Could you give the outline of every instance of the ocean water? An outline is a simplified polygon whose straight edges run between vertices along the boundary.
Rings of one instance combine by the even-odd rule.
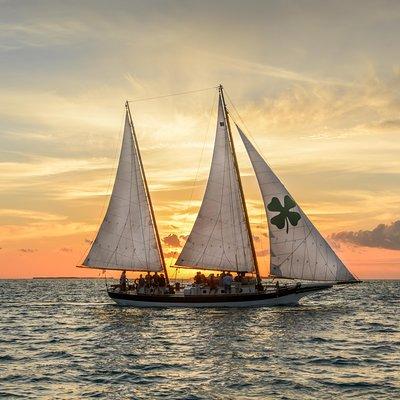
[[[16,280],[0,282],[0,398],[65,399],[101,398],[108,399],[351,399],[400,399],[400,281],[377,281],[340,287],[305,298],[299,306],[249,309],[138,309],[117,307],[107,297],[103,280]]]

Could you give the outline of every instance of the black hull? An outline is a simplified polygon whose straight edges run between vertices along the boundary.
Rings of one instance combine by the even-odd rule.
[[[329,289],[333,285],[312,285],[308,286],[291,288],[283,288],[276,292],[262,292],[250,294],[198,295],[157,295],[135,294],[109,290],[108,293],[110,297],[120,305],[128,306],[151,307],[233,307],[279,305],[288,304],[297,304],[298,300],[308,294],[314,292]]]
[[[335,283],[335,285],[351,285],[363,283],[363,281],[359,280],[355,280],[357,281],[340,281]]]

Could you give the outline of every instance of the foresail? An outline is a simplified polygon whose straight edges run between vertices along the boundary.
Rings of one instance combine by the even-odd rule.
[[[239,178],[234,165],[233,150],[230,141],[222,98],[220,94],[217,126],[212,164],[206,189],[201,207],[194,225],[176,264],[184,267],[249,272],[254,270],[254,263],[246,220],[239,185]]]
[[[356,281],[355,277],[350,272],[297,204],[281,182],[238,126],[237,128],[247,151],[256,175],[261,191],[267,216],[269,229],[271,262],[270,271],[272,275],[279,277],[323,281]]]
[[[88,267],[110,269],[118,269],[148,271],[161,271],[163,267],[155,234],[155,229],[147,196],[138,154],[132,134],[132,129],[130,125],[128,111],[126,115],[122,146],[116,177],[107,212],[94,242],[83,264]]]

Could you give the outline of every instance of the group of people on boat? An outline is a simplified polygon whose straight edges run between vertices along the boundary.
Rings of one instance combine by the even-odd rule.
[[[120,291],[135,290],[139,293],[149,294],[152,293],[165,293],[168,288],[167,281],[163,273],[159,274],[156,271],[153,275],[149,272],[145,275],[140,274],[132,283],[127,280],[126,271],[123,271],[120,277],[119,284]],[[224,271],[220,274],[211,273],[206,277],[202,272],[197,272],[194,278],[194,285],[204,286],[208,286],[211,292],[217,293],[219,288],[223,288],[225,293],[231,293],[234,282],[247,283],[251,282],[253,278],[246,276],[246,272],[238,272],[234,277],[231,272],[226,272]],[[179,288],[175,288],[175,290],[179,290]]]
[[[140,291],[144,293],[152,293],[157,292],[164,293],[167,286],[167,282],[164,274],[158,274],[156,271],[153,275],[149,272],[143,277],[142,273],[141,275],[133,281],[131,285],[126,277],[126,271],[123,271],[120,278],[120,291],[135,290]]]
[[[193,285],[202,288],[209,287],[209,294],[217,294],[220,288],[223,293],[231,294],[232,292],[237,293],[241,286],[236,284],[256,284],[256,288],[260,291],[267,290],[261,283],[259,283],[252,277],[246,276],[246,272],[237,272],[234,277],[230,271],[218,274],[210,273],[207,277],[199,271],[194,277]],[[158,274],[156,271],[153,275],[149,271],[144,277],[141,273],[132,283],[127,280],[126,271],[123,271],[120,277],[119,286],[119,290],[124,292],[133,290],[140,294],[172,294],[181,289],[179,281],[172,286],[167,284],[167,279],[163,273]],[[281,285],[278,279],[273,285],[277,293],[286,288],[288,284]],[[298,281],[295,287],[299,288],[302,284]]]
[[[226,272],[224,271],[220,274],[213,275],[214,273],[209,274],[207,278],[202,272],[197,272],[194,278],[194,285],[201,285],[210,287],[210,292],[212,291],[217,292],[219,287],[223,288],[225,293],[231,293],[232,289],[232,286],[234,282],[246,283],[250,282],[251,278],[247,277],[245,272],[238,272],[234,278],[231,272]]]

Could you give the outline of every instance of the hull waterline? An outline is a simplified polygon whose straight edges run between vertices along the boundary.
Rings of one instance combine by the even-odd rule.
[[[141,295],[115,291],[108,291],[109,296],[120,306],[143,307],[154,307],[163,308],[167,307],[192,308],[232,308],[255,307],[264,307],[290,305],[297,305],[300,299],[305,296],[315,292],[328,289],[333,286],[329,284],[323,284],[290,289],[281,290],[277,293],[257,293],[249,295],[223,295],[191,296],[169,295]]]
[[[334,284],[337,285],[351,285],[360,284],[364,282],[360,280],[356,280],[358,281],[340,281]]]

